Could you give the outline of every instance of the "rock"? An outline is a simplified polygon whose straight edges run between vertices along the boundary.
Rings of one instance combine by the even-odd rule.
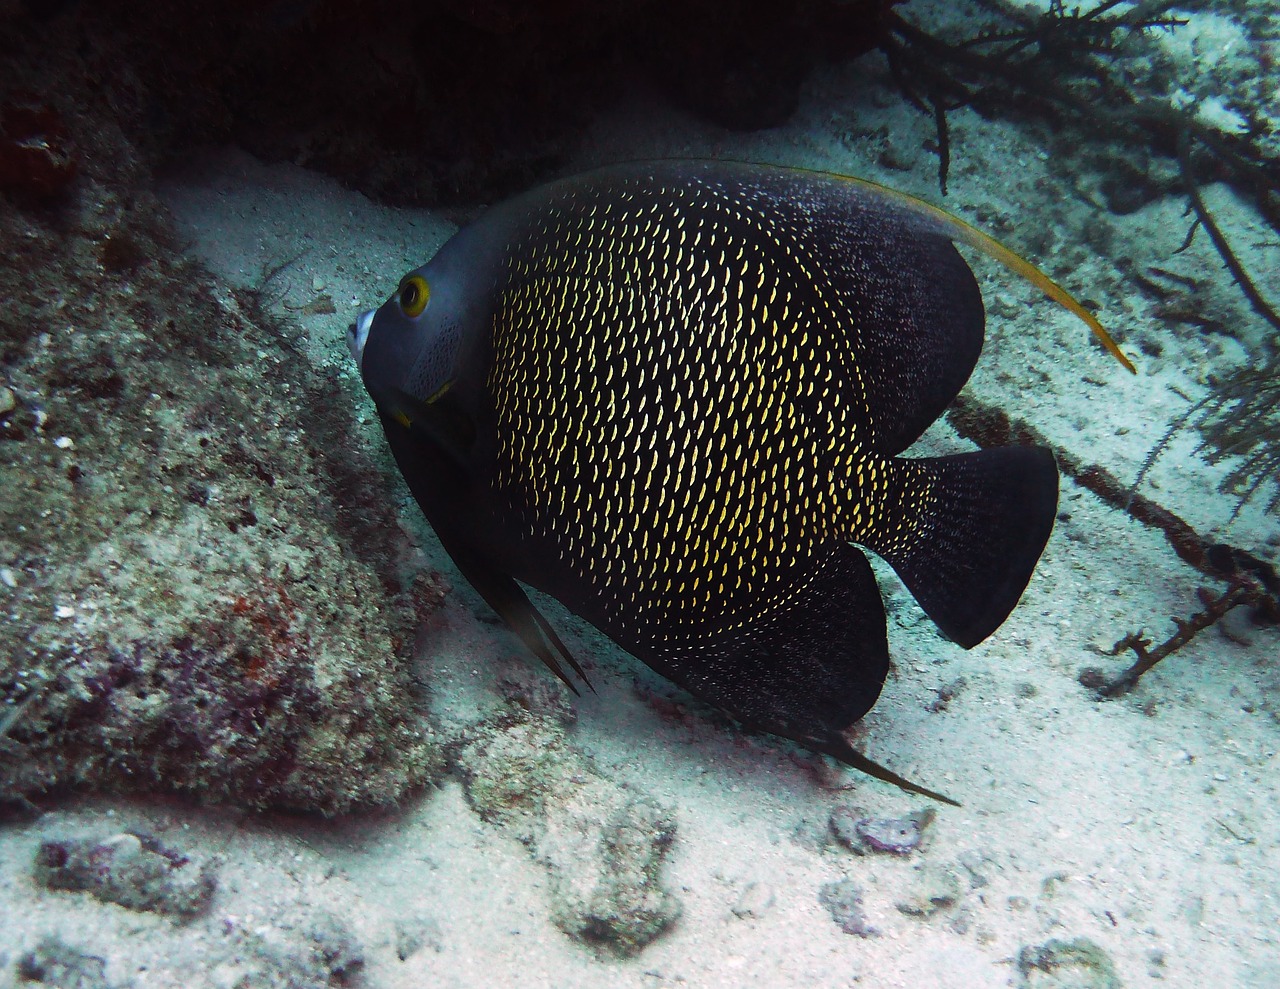
[[[932,713],[940,713],[948,710],[951,701],[957,697],[967,685],[964,677],[957,677],[951,681],[938,687],[934,699],[925,708]]]
[[[731,909],[733,914],[740,918],[761,918],[774,905],[775,898],[772,888],[761,882],[751,882],[743,890],[737,901]]]
[[[110,989],[105,973],[105,962],[103,958],[87,954],[67,944],[56,937],[45,937],[34,950],[26,953],[18,960],[17,975],[23,982],[37,983],[57,989]]]
[[[941,910],[954,906],[959,900],[962,893],[962,884],[956,873],[949,868],[931,863],[926,863],[915,868],[913,887],[895,904],[902,913],[913,916],[929,917]]]
[[[677,825],[669,812],[648,798],[633,794],[598,772],[591,761],[567,742],[560,717],[537,713],[522,701],[511,700],[504,716],[477,725],[455,756],[470,803],[483,818],[507,829],[549,871],[552,920],[566,933],[592,947],[623,956],[634,954],[668,928],[680,915],[680,903],[663,885],[660,872]]]
[[[527,662],[521,662],[504,671],[498,678],[498,690],[507,703],[525,708],[532,716],[549,718],[566,728],[576,722],[577,714],[567,689],[558,681],[546,676],[544,670],[534,667]]]
[[[351,976],[364,965],[363,949],[359,941],[339,918],[327,912],[320,911],[300,927],[303,943],[308,949],[307,961],[327,980],[327,984],[348,984]]]
[[[349,985],[364,962],[363,949],[358,941],[338,918],[323,910],[283,920],[274,925],[235,926],[230,931],[227,955],[216,967],[216,977],[211,984],[258,989],[297,989]]]
[[[348,390],[317,370],[257,298],[233,290],[190,260],[155,195],[147,148],[134,143],[139,118],[110,96],[98,101],[73,44],[54,51],[33,43],[5,58],[5,91],[57,89],[62,106],[84,108],[65,118],[84,169],[65,190],[65,213],[0,207],[0,242],[15,263],[0,265],[0,298],[5,299],[3,386],[13,391],[16,407],[0,417],[0,518],[5,564],[21,579],[5,596],[5,621],[0,624],[0,707],[6,756],[0,760],[0,806],[16,806],[66,788],[184,792],[206,801],[337,814],[357,806],[394,804],[443,772],[443,751],[409,691],[408,658],[417,624],[400,565],[396,499],[386,487],[381,438],[361,435]],[[68,320],[66,285],[94,300]],[[65,10],[76,18],[88,8],[72,3]],[[11,442],[38,434],[50,442]]]
[[[590,892],[582,889],[563,869],[552,890],[557,900],[552,916],[563,929],[591,944],[599,944],[622,955],[634,954],[668,928],[680,915],[679,903],[661,883],[660,869],[675,833],[675,821],[666,810],[647,798],[629,799],[600,826],[594,817],[582,817],[584,837],[589,844],[598,828],[596,850],[602,868]],[[555,848],[554,839],[544,847]]]
[[[126,908],[190,918],[206,910],[216,887],[216,880],[207,867],[145,835],[124,832],[99,841],[88,839],[51,840],[42,843],[36,855],[33,877],[36,883],[50,889],[86,892],[102,901],[116,903]]]
[[[903,818],[883,819],[864,816],[858,809],[843,805],[832,811],[829,821],[830,829],[838,841],[857,854],[864,854],[870,851],[906,855],[918,848],[928,827],[936,816],[931,807],[915,812]]]
[[[861,888],[852,880],[847,878],[821,886],[819,893],[819,902],[828,908],[834,921],[847,934],[868,938],[879,933],[868,921],[863,910]]]
[[[970,889],[979,889],[988,885],[990,881],[987,872],[995,866],[991,859],[982,851],[972,849],[961,853],[958,859],[958,864],[968,873],[968,881]]]
[[[1017,966],[1020,978],[1020,989],[1120,989],[1122,984],[1115,971],[1114,965],[1107,953],[1091,940],[1083,937],[1068,941],[1054,939],[1037,946],[1022,947],[1017,958]]]

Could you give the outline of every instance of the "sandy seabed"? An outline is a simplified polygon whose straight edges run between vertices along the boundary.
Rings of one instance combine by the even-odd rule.
[[[545,871],[512,836],[478,818],[453,780],[391,812],[323,822],[195,808],[180,801],[82,798],[0,837],[0,953],[15,958],[29,931],[55,932],[104,958],[106,985],[185,986],[220,929],[290,924],[320,912],[340,917],[364,960],[351,984],[378,987],[931,987],[1108,985],[1098,970],[1027,971],[1023,948],[1084,938],[1102,951],[1125,986],[1269,988],[1280,984],[1280,856],[1276,630],[1254,629],[1238,612],[1160,665],[1125,699],[1099,703],[1076,680],[1085,666],[1121,667],[1098,652],[1143,627],[1159,641],[1174,630],[1169,617],[1197,612],[1203,576],[1178,561],[1165,539],[1063,478],[1060,521],[1022,602],[998,633],[969,653],[943,639],[886,567],[878,567],[889,610],[894,671],[859,740],[867,754],[963,803],[939,808],[914,854],[855,854],[829,836],[831,812],[847,806],[870,818],[903,818],[927,803],[851,772],[818,771],[790,747],[652,699],[657,679],[552,602],[541,602],[574,651],[594,658],[597,693],[577,699],[572,741],[602,773],[671,809],[679,827],[663,875],[682,908],[674,926],[633,958],[602,957],[565,936],[548,913]],[[1120,263],[1194,267],[1216,275],[1223,304],[1251,319],[1204,237],[1175,258],[1187,228],[1182,196],[1158,201],[1125,218],[1102,213],[1076,195],[1029,134],[961,110],[952,115],[953,164],[946,205],[1027,252],[1070,289],[1091,300],[1141,368],[1133,378],[1092,343],[1086,327],[1000,268],[972,257],[988,305],[988,344],[968,392],[1031,423],[1061,449],[1130,480],[1177,414],[1205,393],[1206,376],[1244,360],[1233,342],[1207,355],[1200,332],[1161,323]],[[194,255],[229,284],[252,288],[275,262],[296,259],[275,281],[276,313],[306,332],[300,355],[336,387],[355,387],[342,333],[354,314],[385,299],[403,272],[424,262],[454,228],[432,212],[387,209],[297,166],[267,166],[233,150],[209,154],[169,177],[162,193]],[[938,201],[933,155],[917,150],[932,131],[871,68],[856,66],[817,73],[793,124],[748,138],[715,132],[637,99],[597,127],[577,164],[673,155],[743,158],[860,174]],[[34,886],[30,866],[41,839],[112,833],[143,830],[215,865],[219,885],[207,915],[187,924]],[[444,720],[482,705],[500,670],[525,661],[515,640],[483,618],[483,607],[463,587],[445,628],[419,641],[417,663]],[[1253,503],[1233,519],[1234,499],[1216,490],[1229,465],[1211,469],[1179,435],[1145,480],[1144,492],[1204,533],[1258,553],[1274,552],[1280,529]],[[844,933],[820,898],[822,887],[848,877],[860,887],[868,936]],[[424,565],[452,570],[410,502],[402,522]],[[1224,187],[1206,190],[1228,229],[1252,230],[1257,221]],[[929,454],[970,448],[940,421],[911,452]],[[915,161],[907,171],[885,169],[882,124]],[[1254,271],[1278,271],[1276,248],[1261,243],[1244,254]],[[306,309],[321,294],[334,299],[336,314]],[[1137,351],[1140,339],[1161,341],[1158,356]]]

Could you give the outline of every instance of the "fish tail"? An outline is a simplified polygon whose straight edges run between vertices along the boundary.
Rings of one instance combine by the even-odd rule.
[[[887,461],[888,497],[866,531],[854,537],[882,557],[893,567],[922,608],[947,636],[967,648],[976,645],[998,628],[1017,604],[1051,533],[1056,513],[1059,475],[1052,454],[1045,448],[1016,447],[935,458]]]

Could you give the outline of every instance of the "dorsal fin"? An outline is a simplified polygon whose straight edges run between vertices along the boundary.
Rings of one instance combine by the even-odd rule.
[[[1095,316],[1091,313],[1065,289],[1039,268],[989,235],[956,216],[924,200],[869,180],[830,172],[820,172],[832,177],[864,187],[929,221],[941,233],[981,251],[1039,288],[1049,297],[1079,317],[1108,351],[1129,371],[1136,374],[1136,368]]]

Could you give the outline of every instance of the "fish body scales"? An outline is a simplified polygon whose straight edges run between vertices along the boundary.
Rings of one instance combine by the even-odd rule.
[[[626,187],[570,192],[514,244],[495,307],[493,360],[487,383],[497,411],[499,449],[494,488],[507,494],[515,527],[560,552],[562,563],[584,582],[613,588],[610,619],[635,634],[675,642],[751,623],[833,535],[857,541],[879,522],[887,475],[869,452],[870,412],[839,299],[789,231],[701,183],[629,196]]]

